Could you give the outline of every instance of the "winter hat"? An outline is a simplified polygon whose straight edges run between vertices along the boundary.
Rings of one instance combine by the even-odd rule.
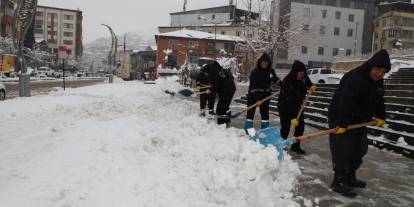
[[[272,63],[272,61],[269,55],[265,52],[266,53],[263,53],[261,57],[258,59],[257,63],[257,67],[260,68],[260,64],[264,61],[269,63],[269,67],[271,67]]]
[[[302,72],[306,72],[306,67],[304,63],[300,61],[296,60],[295,60],[292,66],[292,71],[296,72],[294,73]]]
[[[369,70],[373,68],[371,67],[378,67],[385,68],[387,73],[391,70],[391,64],[390,57],[387,51],[383,49],[376,53],[372,58],[367,61],[367,65],[369,66]]]

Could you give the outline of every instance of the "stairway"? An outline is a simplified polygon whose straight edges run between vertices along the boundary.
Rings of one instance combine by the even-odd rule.
[[[414,159],[414,79],[412,79],[413,84],[408,83],[403,85],[399,84],[390,84],[386,85],[386,92],[385,96],[387,115],[387,122],[385,127],[368,127],[368,129],[370,144],[382,149],[387,149],[411,158]],[[322,84],[318,86],[318,90],[311,96],[310,100],[305,109],[305,119],[307,124],[314,127],[322,129],[327,129],[327,118],[328,108],[333,94],[337,87],[337,85]],[[276,97],[271,100],[270,108],[271,112],[277,115],[277,104],[278,98]],[[235,100],[235,102],[242,104],[246,104],[247,100],[245,95]]]

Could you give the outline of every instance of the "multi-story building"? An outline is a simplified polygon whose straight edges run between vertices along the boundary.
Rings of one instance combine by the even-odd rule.
[[[0,0],[0,16],[1,20],[0,33],[1,37],[11,36],[12,34],[13,15],[15,2],[11,0]]]
[[[374,15],[376,10],[375,7],[379,0],[274,0],[274,8],[273,13],[276,13],[274,21],[276,26],[281,30],[291,29],[291,24],[298,24],[298,19],[304,22],[303,27],[304,30],[315,30],[312,39],[312,45],[305,45],[292,48],[288,50],[286,49],[279,50],[277,56],[277,62],[285,63],[297,59],[301,59],[307,62],[314,63],[315,66],[322,65],[326,65],[331,62],[335,56],[343,56],[363,53],[364,54],[372,52],[373,31],[372,33]],[[308,60],[304,59],[308,56]]]
[[[34,31],[36,40],[39,41],[45,40],[50,48],[50,52],[56,54],[58,53],[58,47],[62,45],[67,46],[69,56],[76,58],[79,58],[82,54],[82,24],[83,18],[82,11],[44,6],[38,6],[34,21],[35,21],[35,27]]]
[[[374,38],[374,50],[387,49],[387,50],[398,49],[403,49],[414,48],[414,4],[402,2],[397,2],[393,3],[388,3],[379,5],[378,12],[378,16],[376,20],[376,26]]]
[[[215,33],[223,35],[237,36],[241,36],[243,28],[244,28],[243,24],[249,19],[255,19],[259,18],[259,14],[240,9],[239,9],[231,3],[229,4],[231,5],[218,7],[187,11],[172,13],[170,14],[171,18],[171,22],[170,26],[163,26],[159,27],[159,32],[162,33],[177,31],[183,29],[196,30],[205,32],[210,33]]]

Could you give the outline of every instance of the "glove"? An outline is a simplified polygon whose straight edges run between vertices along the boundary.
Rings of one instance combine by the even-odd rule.
[[[291,125],[295,127],[297,127],[299,124],[299,120],[297,119],[292,119],[291,121]]]
[[[209,89],[208,88],[205,92],[205,94],[211,94],[212,91]]]
[[[309,91],[313,93],[314,92],[315,92],[317,88],[316,85],[312,85],[309,89]]]
[[[377,127],[381,127],[384,126],[385,122],[384,120],[377,118],[374,120],[376,121],[376,125]]]
[[[346,128],[342,128],[338,127],[335,133],[335,134],[339,135],[343,134],[348,130]]]

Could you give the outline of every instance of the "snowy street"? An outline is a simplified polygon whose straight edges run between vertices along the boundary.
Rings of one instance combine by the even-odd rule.
[[[164,88],[176,87],[175,83],[159,80],[157,85],[145,85],[141,82],[119,83],[112,85],[99,85],[53,92],[49,95],[43,95],[30,98],[18,98],[1,102],[0,106],[7,109],[0,112],[1,119],[0,150],[0,194],[1,206],[17,207],[22,206],[42,207],[47,206],[176,206],[265,206],[300,206],[293,198],[299,172],[299,166],[288,158],[282,163],[277,162],[275,149],[270,148],[264,149],[259,144],[249,141],[242,131],[237,129],[226,130],[198,117],[198,104],[193,102],[171,97],[162,92]]]

